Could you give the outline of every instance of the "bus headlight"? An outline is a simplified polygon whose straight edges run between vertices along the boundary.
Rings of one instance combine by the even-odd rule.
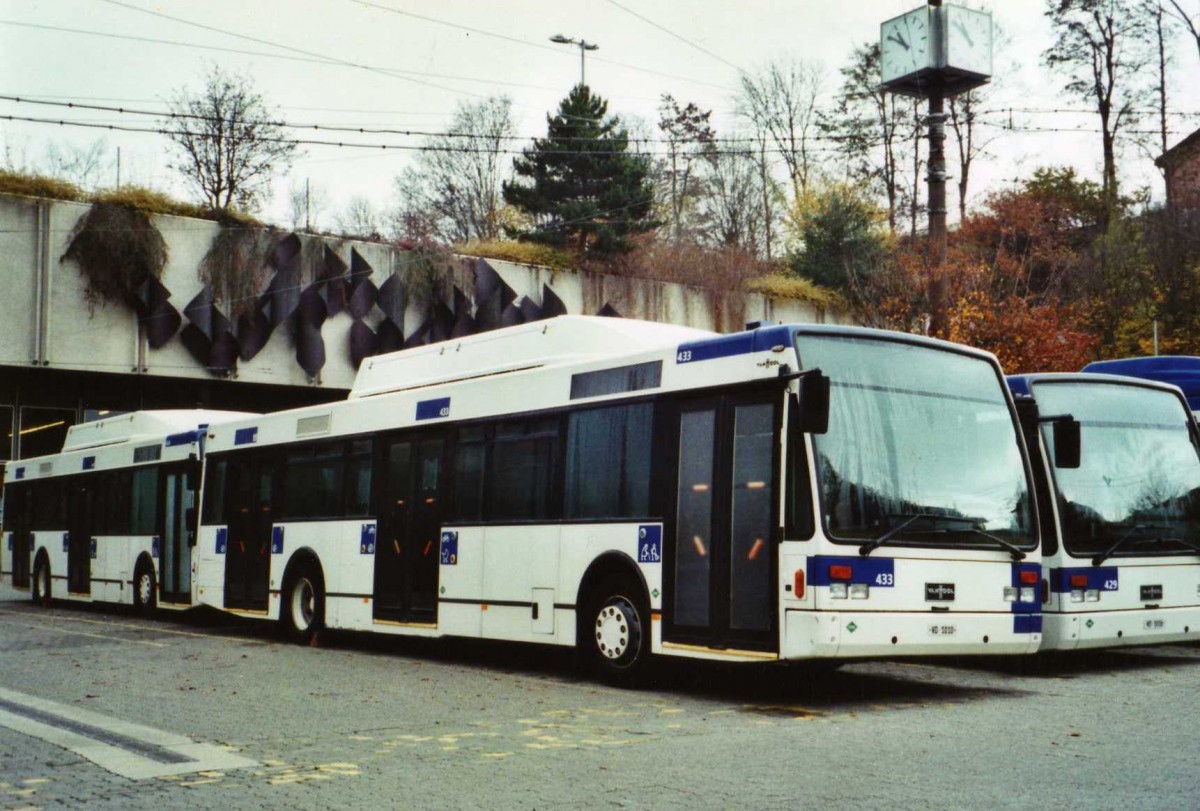
[[[1010,586],[1003,588],[1003,600],[1006,602],[1017,602],[1018,588]]]
[[[1088,589],[1085,593],[1085,601],[1090,602],[1098,602],[1100,599],[1100,591],[1097,589]]]
[[[1084,602],[1084,589],[1072,589],[1070,593],[1070,601],[1074,603]]]
[[[1035,601],[1036,597],[1036,592],[1034,587],[1020,587],[1020,602],[1025,603],[1031,603]]]
[[[848,595],[848,584],[844,583],[831,583],[829,587],[829,591],[831,599],[847,599]]]
[[[849,593],[851,599],[867,599],[869,596],[869,585],[865,583],[855,583],[850,585]]]

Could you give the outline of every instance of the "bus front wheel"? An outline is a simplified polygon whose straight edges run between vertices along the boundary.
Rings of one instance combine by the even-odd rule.
[[[323,622],[324,610],[324,596],[322,580],[311,565],[304,565],[289,579],[284,598],[284,623],[287,634],[293,641],[303,644],[311,641]]]
[[[156,605],[156,585],[153,567],[146,560],[140,560],[135,569],[134,584],[134,604],[136,609],[145,616],[153,615]]]
[[[649,612],[639,583],[633,577],[617,575],[605,578],[592,593],[581,624],[579,641],[584,650],[584,655],[593,670],[605,680],[623,686],[633,686],[643,677],[650,657]]]

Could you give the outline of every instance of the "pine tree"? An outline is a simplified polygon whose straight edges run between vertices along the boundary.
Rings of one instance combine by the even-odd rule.
[[[538,139],[513,162],[517,180],[503,184],[503,199],[532,217],[533,227],[516,234],[518,238],[603,256],[629,251],[628,237],[659,226],[650,218],[654,196],[648,156],[628,153],[629,137],[618,116],[607,116],[607,102],[581,83],[562,101],[556,114],[547,117],[548,133],[545,139]]]

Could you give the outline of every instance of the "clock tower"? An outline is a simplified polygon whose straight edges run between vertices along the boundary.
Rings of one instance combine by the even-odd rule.
[[[993,27],[991,13],[930,0],[929,4],[883,22],[880,27],[881,88],[887,91],[928,100],[929,155],[927,176],[930,256],[931,264],[936,271],[944,265],[946,254],[945,127],[944,100],[986,84],[992,75]],[[937,334],[946,329],[946,280],[940,272],[935,272],[930,293],[930,333]]]

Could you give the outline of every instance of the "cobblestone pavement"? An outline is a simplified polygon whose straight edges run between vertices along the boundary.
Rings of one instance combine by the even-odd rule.
[[[670,662],[642,692],[609,688],[578,675],[568,652],[523,646],[334,635],[313,650],[283,643],[271,628],[210,615],[148,619],[74,606],[35,607],[22,595],[0,584],[0,688],[178,735],[251,759],[254,767],[133,780],[116,775],[71,751],[0,724],[0,808],[77,806],[134,808],[391,807],[425,808],[696,807],[974,808],[1067,806],[1083,808],[1195,808],[1199,802],[1197,722],[1200,648],[1171,647],[1089,654],[1040,662],[990,659],[932,663],[862,663],[822,676],[793,668],[722,668]]]

